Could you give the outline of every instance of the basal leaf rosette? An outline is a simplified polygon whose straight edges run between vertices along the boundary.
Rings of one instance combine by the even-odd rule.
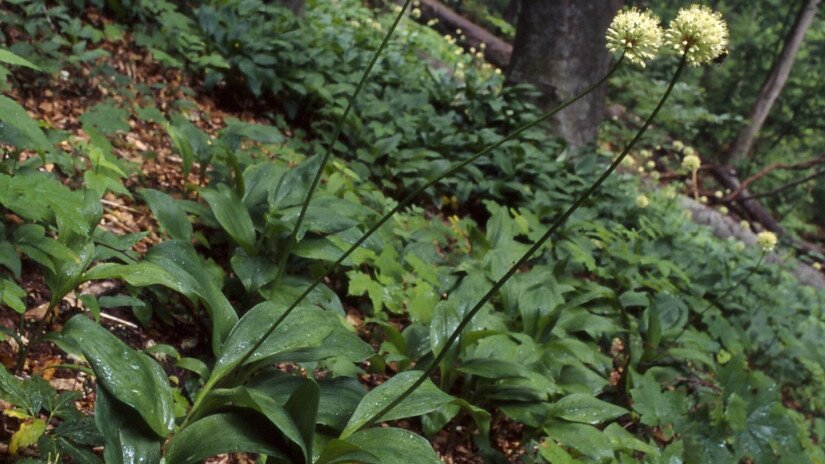
[[[645,66],[647,61],[655,57],[662,43],[663,30],[660,26],[660,19],[648,10],[640,10],[634,7],[620,12],[615,16],[606,33],[607,48],[613,53],[623,53],[628,60],[643,67]]]
[[[697,66],[710,62],[723,54],[727,47],[729,34],[727,25],[721,14],[704,5],[695,4],[679,10],[675,19],[671,21],[668,29],[665,33],[665,44],[680,53],[685,53],[688,63]]]

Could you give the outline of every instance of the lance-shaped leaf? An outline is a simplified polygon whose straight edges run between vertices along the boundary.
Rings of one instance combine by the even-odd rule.
[[[267,338],[264,342],[245,362],[252,362],[301,349],[307,349],[320,346],[326,337],[332,333],[336,324],[340,324],[333,315],[313,306],[302,305],[295,308]],[[229,335],[214,367],[213,376],[221,378],[237,365],[242,358],[265,333],[274,322],[283,314],[286,307],[270,302],[265,302],[256,306],[244,315]]]
[[[179,433],[170,441],[165,458],[167,464],[192,464],[200,462],[206,458],[220,454],[239,452],[255,453],[269,456],[289,462],[288,457],[282,453],[282,445],[272,433],[272,428],[262,416],[251,411],[241,411],[221,413],[208,416],[194,422]]]
[[[436,464],[441,462],[426,439],[409,431],[396,428],[371,428],[353,434],[345,439],[335,440],[328,442],[316,464],[348,463],[353,462],[376,464]]]
[[[165,437],[171,432],[174,422],[173,401],[167,378],[161,367],[150,357],[132,349],[108,331],[83,315],[76,315],[65,324],[62,335],[75,343],[91,366],[101,386],[117,400],[135,409],[151,429],[160,437]]]
[[[140,418],[138,413],[116,399],[103,388],[98,387],[95,402],[95,423],[104,437],[104,459],[107,464],[151,464],[159,462],[160,458],[161,439],[154,434]]]
[[[397,398],[421,376],[422,372],[418,371],[408,371],[399,374],[367,393],[359,404],[341,435],[341,438],[346,438],[364,426],[379,412]],[[419,416],[435,410],[452,401],[453,397],[437,388],[428,378],[408,396],[388,412],[375,420],[384,421]]]
[[[248,255],[255,255],[255,246],[256,232],[247,208],[235,192],[222,184],[218,189],[204,189],[201,194],[208,203],[216,219],[233,240],[245,250]]]

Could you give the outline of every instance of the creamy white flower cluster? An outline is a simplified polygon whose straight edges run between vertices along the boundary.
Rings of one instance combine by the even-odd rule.
[[[696,66],[710,62],[723,54],[726,50],[728,39],[728,28],[721,14],[705,6],[695,4],[680,10],[665,32],[660,26],[661,20],[649,10],[640,10],[634,7],[619,12],[613,20],[606,33],[607,48],[614,53],[623,53],[628,60],[643,67],[647,62],[655,57],[659,49],[663,44],[685,54],[687,61]]]

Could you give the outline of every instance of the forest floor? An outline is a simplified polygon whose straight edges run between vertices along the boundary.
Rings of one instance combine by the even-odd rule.
[[[27,109],[32,117],[81,140],[90,139],[82,128],[81,116],[108,102],[127,105],[138,96],[165,112],[186,102],[188,120],[208,134],[215,135],[230,117],[252,123],[267,123],[266,119],[251,111],[222,108],[203,88],[198,80],[177,69],[169,69],[156,62],[147,50],[136,46],[127,34],[122,40],[104,42],[101,47],[111,55],[104,62],[127,80],[111,78],[100,72],[101,62],[85,64],[76,75],[69,75],[44,87],[30,88],[25,93],[15,89],[9,95]],[[175,153],[167,132],[161,125],[130,116],[128,132],[119,132],[109,138],[118,156],[138,167],[124,184],[131,191],[140,188],[152,188],[168,192],[188,192],[193,199],[200,175],[197,164],[186,180],[182,175],[182,160]],[[176,347],[182,355],[192,356],[206,354],[208,334],[199,325],[165,324],[153,320],[149,327],[142,327],[129,309],[109,308],[102,312],[101,324],[135,349],[144,349],[157,344],[166,344]],[[74,391],[84,394],[77,404],[82,411],[92,414],[95,395],[94,381],[88,374],[58,367],[72,361],[54,344],[42,343],[37,345],[29,352],[22,370],[25,374],[41,376],[59,392]],[[136,202],[130,198],[109,193],[103,198],[104,212],[100,227],[116,234],[148,233],[133,249],[141,255],[160,240],[156,224],[147,205]],[[470,416],[461,415],[432,438],[433,447],[446,463],[483,463],[467,429],[473,427]],[[493,444],[512,462],[516,462],[522,454],[520,425],[499,415],[490,427]],[[42,279],[28,279],[23,275],[24,287],[29,297],[27,310],[23,316],[27,325],[35,325],[44,319],[49,302],[49,291]],[[59,332],[61,322],[84,307],[73,292],[64,300],[48,330]],[[82,292],[98,296],[117,293],[123,285],[115,281],[95,281],[81,287]],[[0,363],[10,370],[16,369],[18,346],[11,340],[0,345]],[[19,315],[7,308],[0,308],[0,324],[24,334]],[[365,340],[369,338],[368,328],[363,322],[365,315],[350,307],[347,316]],[[256,463],[251,456],[240,454],[214,457],[207,463]],[[7,443],[16,428],[6,416],[0,416],[0,443]],[[359,378],[364,385],[373,388],[387,377],[365,374]],[[398,421],[394,425],[420,432],[420,428],[412,421]],[[168,373],[181,375],[183,371],[165,362]],[[5,445],[0,444],[0,462],[7,450]],[[60,148],[70,150],[69,144],[63,143]],[[51,171],[55,166],[46,164],[45,169]],[[0,401],[0,410],[9,406]]]

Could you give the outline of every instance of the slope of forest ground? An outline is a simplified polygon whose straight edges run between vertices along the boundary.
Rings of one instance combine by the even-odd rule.
[[[304,18],[295,18],[289,10],[252,1],[180,11],[167,1],[147,2],[129,12],[8,2],[2,31],[7,48],[43,69],[4,68],[4,96],[22,106],[41,127],[47,142],[3,118],[4,166],[0,196],[4,218],[0,361],[10,373],[1,378],[3,454],[45,463],[58,454],[78,462],[95,462],[106,439],[91,418],[97,385],[76,347],[57,334],[74,314],[85,312],[133,348],[149,353],[163,365],[174,389],[175,413],[179,423],[213,365],[217,316],[227,305],[241,315],[265,300],[285,304],[405,193],[536,116],[528,87],[503,88],[503,77],[472,50],[463,50],[428,27],[408,21],[398,31],[347,121],[279,286],[278,254],[307,190],[307,181],[346,102],[393,17],[350,1],[310,2]],[[824,293],[799,284],[786,269],[790,252],[780,246],[772,263],[762,263],[755,245],[720,239],[692,221],[677,192],[695,195],[680,165],[688,147],[660,128],[634,153],[634,157],[476,317],[434,379],[439,389],[491,413],[490,418],[463,403],[444,403],[393,424],[426,436],[444,462],[735,462],[824,462],[825,352]],[[458,319],[622,148],[635,129],[620,122],[607,123],[597,148],[573,156],[541,129],[531,130],[436,187],[386,225],[308,298],[332,317],[317,321],[331,326],[319,344],[276,360],[279,370],[357,395],[430,360]],[[177,284],[129,273],[140,261],[161,265]],[[340,432],[346,423],[329,419],[318,434],[319,444]],[[220,457],[217,462],[253,462],[246,454]],[[86,268],[66,270],[81,255]],[[114,279],[105,263],[123,266]],[[16,387],[35,393],[15,397]],[[82,244],[65,238],[86,235]]]

